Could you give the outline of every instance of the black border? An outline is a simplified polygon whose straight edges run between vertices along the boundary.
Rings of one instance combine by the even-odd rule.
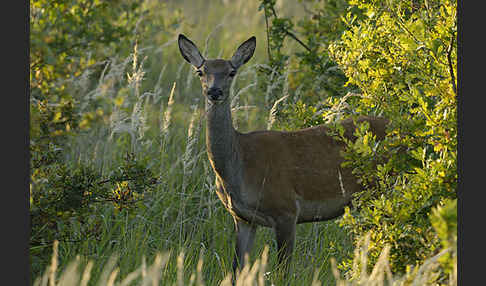
[[[458,216],[458,236],[457,247],[458,255],[457,263],[458,285],[466,285],[460,282],[463,278],[463,246],[462,236],[463,216],[462,214],[464,205],[462,194],[464,189],[463,174],[462,175],[463,167],[463,131],[463,116],[464,112],[463,107],[463,98],[462,98],[464,90],[463,79],[463,70],[462,66],[463,62],[462,54],[463,48],[462,49],[463,39],[463,12],[462,1],[459,0],[457,4],[457,78],[457,122],[458,126],[457,131],[457,170],[458,174],[457,191],[458,202],[457,206]]]
[[[485,177],[484,170],[483,132],[484,128],[484,105],[480,103],[484,92],[483,82],[485,81],[483,72],[484,64],[481,59],[484,52],[484,45],[481,38],[484,33],[483,10],[479,6],[475,7],[471,4],[480,2],[458,0],[457,4],[458,32],[457,45],[458,52],[457,63],[457,118],[458,130],[457,139],[458,143],[457,158],[458,180],[457,188],[458,202],[458,285],[484,285],[483,268],[483,250],[484,241],[483,237],[484,213],[484,183],[479,181]],[[465,139],[466,130],[476,138],[470,140]],[[469,36],[470,44],[465,46],[464,41]],[[473,162],[474,157],[479,164]],[[469,4],[466,9],[464,3]]]
[[[2,81],[7,84],[2,87],[3,95],[3,112],[0,112],[2,125],[5,127],[2,132],[3,169],[2,173],[3,181],[1,185],[3,195],[0,200],[3,204],[0,215],[3,221],[2,228],[3,263],[1,285],[32,285],[33,281],[30,276],[29,249],[30,225],[29,198],[29,184],[30,180],[29,171],[30,158],[29,145],[29,56],[30,0],[5,2],[0,24],[3,28],[2,46]]]
[[[4,167],[2,173],[0,206],[2,249],[2,258],[3,262],[1,280],[1,285],[31,285],[32,281],[29,272],[29,238],[30,234],[29,211],[29,93],[29,1],[10,1],[4,3],[0,23],[3,31],[1,44],[2,52],[2,101],[1,105],[0,120],[2,127],[1,137],[2,147],[2,159]]]

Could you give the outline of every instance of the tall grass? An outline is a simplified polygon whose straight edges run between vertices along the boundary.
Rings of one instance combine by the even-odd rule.
[[[366,268],[369,243],[369,236],[362,239],[355,250],[355,255],[353,261],[354,268],[362,267],[358,276],[347,280],[342,278],[336,266],[335,258],[331,260],[333,273],[337,286],[381,286],[418,285],[422,286],[435,285],[432,278],[437,275],[438,259],[447,252],[456,250],[446,250],[426,260],[423,264],[418,266],[401,276],[392,274],[388,263],[390,246],[385,247],[373,269],[369,272]],[[204,280],[204,270],[205,265],[203,252],[200,253],[196,267],[186,271],[186,258],[184,252],[180,252],[177,257],[176,265],[177,269],[175,274],[166,271],[170,253],[157,253],[152,264],[148,266],[144,258],[140,266],[123,277],[117,278],[120,271],[116,266],[117,256],[113,255],[103,267],[102,274],[95,285],[154,285],[204,285],[208,282]],[[48,266],[43,276],[36,279],[34,286],[59,286],[86,285],[91,279],[90,275],[93,267],[93,261],[88,262],[85,266],[80,263],[80,258],[76,257],[65,269],[62,273],[58,274],[58,242],[56,241],[53,247],[53,253],[50,266]],[[275,284],[269,277],[268,266],[269,249],[266,245],[261,255],[253,262],[246,265],[239,274],[235,282],[237,286]],[[320,282],[316,271],[311,280],[299,285],[330,285]],[[457,269],[455,268],[452,272],[446,285],[457,285]],[[233,275],[227,274],[221,282],[217,284],[222,286],[231,285]],[[176,277],[167,277],[169,274]],[[454,252],[454,257],[458,256]]]

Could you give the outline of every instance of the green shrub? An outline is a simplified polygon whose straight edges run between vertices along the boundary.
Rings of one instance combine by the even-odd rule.
[[[430,216],[431,223],[439,238],[443,249],[449,250],[440,260],[447,274],[451,275],[455,274],[453,272],[457,270],[457,203],[457,199],[452,200],[445,200],[444,205],[434,208]]]
[[[454,65],[457,57],[455,50],[456,6],[455,1],[429,2],[406,1],[396,2],[351,1],[369,17],[350,25],[340,41],[331,46],[330,52],[348,77],[350,83],[356,84],[365,96],[354,106],[358,112],[382,114],[390,120],[387,138],[375,147],[377,153],[391,159],[375,168],[364,168],[359,156],[366,160],[370,153],[362,152],[361,146],[349,146],[348,152],[349,160],[347,164],[353,168],[358,176],[377,183],[363,193],[372,192],[372,196],[359,194],[359,212],[347,211],[341,223],[359,237],[371,230],[370,263],[374,263],[386,243],[392,246],[390,256],[393,271],[404,271],[407,265],[420,263],[438,251],[440,244],[429,218],[432,208],[442,204],[447,199],[456,197],[457,174],[456,163],[456,114]],[[346,21],[351,22],[353,15],[347,14]],[[373,148],[376,143],[369,140],[367,145]],[[367,134],[359,134],[364,139]]]
[[[104,177],[90,165],[79,165],[69,166],[57,163],[43,168],[38,168],[33,172],[30,195],[31,235],[30,239],[32,247],[49,244],[56,239],[62,241],[65,235],[69,237],[69,233],[64,233],[61,225],[70,224],[77,222],[85,229],[84,234],[90,234],[93,225],[84,225],[87,215],[96,208],[95,204],[106,203],[112,204],[117,210],[128,210],[138,207],[143,207],[143,197],[152,190],[154,184],[158,183],[157,179],[141,160],[137,160],[133,154],[127,154],[121,165],[110,173],[108,177]]]
[[[335,5],[329,10],[337,13],[339,17],[321,18],[323,14],[314,14],[311,20],[304,20],[298,33],[289,29],[297,29],[290,23],[283,27],[277,25],[269,30],[270,41],[281,41],[281,37],[274,37],[273,29],[279,29],[281,35],[289,35],[288,31],[297,35],[307,51],[290,55],[302,59],[299,63],[299,72],[306,69],[315,70],[318,74],[311,77],[305,71],[301,77],[288,76],[287,105],[283,105],[277,112],[278,126],[285,128],[297,128],[329,122],[356,114],[380,115],[390,119],[386,138],[379,143],[367,130],[367,125],[362,125],[356,130],[357,142],[348,142],[343,155],[347,161],[342,165],[352,168],[365,190],[356,195],[353,201],[356,209],[347,209],[339,223],[353,235],[355,243],[367,233],[371,234],[367,264],[374,265],[386,244],[390,246],[390,265],[393,272],[403,272],[412,265],[419,264],[440,251],[443,247],[437,225],[445,225],[435,218],[435,228],[430,218],[433,209],[456,197],[457,176],[456,161],[457,140],[456,97],[456,36],[457,22],[455,1],[376,1],[352,0],[344,5]],[[312,58],[307,47],[327,47],[318,51],[318,56],[329,53],[329,62],[335,62],[346,78],[341,88],[334,88],[330,85],[321,87],[332,92],[315,92],[314,85],[306,81],[310,78],[316,82],[321,74],[338,82],[339,77],[319,69],[319,65],[307,60]],[[341,268],[354,278],[360,273],[354,273],[350,259],[341,263]],[[272,15],[273,2],[262,1],[267,13]],[[451,268],[451,264],[442,269],[441,280]],[[334,37],[326,38],[331,27],[338,27],[333,33]],[[336,4],[340,1],[322,1]]]
[[[295,112],[295,121],[299,121],[299,110],[291,106],[299,101],[304,105],[315,105],[330,96],[336,96],[341,97],[345,92],[354,90],[353,86],[345,87],[346,78],[335,62],[329,56],[327,52],[328,46],[332,41],[338,39],[345,27],[341,20],[342,15],[350,8],[345,0],[317,1],[303,1],[302,5],[308,6],[305,17],[300,17],[296,24],[292,19],[281,15],[277,10],[275,1],[263,0],[260,5],[260,9],[264,11],[265,20],[267,24],[268,40],[268,65],[261,65],[259,69],[260,88],[270,100],[270,104],[290,91],[290,97],[282,104],[288,108],[285,113],[277,117],[277,122],[285,125],[276,128],[283,128]]]

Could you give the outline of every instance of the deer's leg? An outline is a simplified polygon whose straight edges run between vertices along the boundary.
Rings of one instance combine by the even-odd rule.
[[[296,217],[282,217],[276,221],[275,231],[277,243],[278,251],[278,260],[280,265],[284,271],[285,275],[290,269],[290,264],[295,241],[296,221]]]
[[[240,220],[235,219],[236,235],[236,254],[233,261],[233,274],[234,274],[233,278],[235,278],[237,273],[238,268],[240,270],[244,267],[245,259],[245,255],[249,255],[250,252],[253,245],[254,240],[256,231],[256,226],[252,225]]]

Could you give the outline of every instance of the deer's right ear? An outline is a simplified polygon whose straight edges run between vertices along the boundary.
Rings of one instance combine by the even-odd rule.
[[[178,41],[178,45],[182,56],[183,56],[185,60],[197,68],[200,68],[203,64],[205,60],[203,58],[195,44],[185,36],[183,34],[179,34]]]

